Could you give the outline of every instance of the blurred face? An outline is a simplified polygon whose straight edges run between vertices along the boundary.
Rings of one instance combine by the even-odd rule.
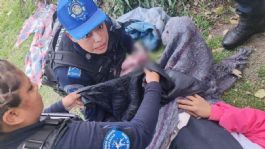
[[[103,54],[107,51],[109,38],[107,27],[105,23],[102,23],[96,28],[92,31],[86,35],[86,37],[80,40],[76,40],[71,37],[72,40],[77,43],[86,51],[90,53],[97,54]]]

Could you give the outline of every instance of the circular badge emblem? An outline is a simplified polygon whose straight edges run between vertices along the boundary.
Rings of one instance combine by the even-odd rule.
[[[82,14],[83,10],[81,6],[77,4],[73,4],[72,9],[71,7],[71,11],[74,15],[78,16]]]
[[[117,129],[113,129],[109,131],[105,137],[103,144],[103,149],[130,149],[130,142],[129,138],[124,132],[116,130]]]
[[[85,15],[86,10],[84,6],[81,2],[77,1],[71,1],[73,2],[69,3],[68,11],[70,15],[71,16],[76,19],[79,20],[86,20],[86,13]]]

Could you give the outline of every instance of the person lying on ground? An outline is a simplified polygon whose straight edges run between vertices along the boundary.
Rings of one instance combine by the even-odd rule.
[[[179,108],[186,110],[193,116],[200,118],[207,118],[210,120],[218,122],[220,126],[224,127],[227,131],[231,132],[234,137],[237,135],[232,133],[237,133],[242,138],[247,137],[244,139],[249,139],[253,144],[261,146],[260,148],[265,148],[265,112],[257,109],[247,108],[238,108],[223,102],[218,102],[212,105],[203,98],[198,95],[189,96],[182,100],[178,100]]]
[[[121,122],[100,122],[80,121],[72,119],[65,124],[67,128],[53,140],[53,146],[48,148],[61,148],[65,149],[70,148],[74,149],[97,148],[118,148],[123,146],[124,148],[141,149],[147,147],[151,140],[154,133],[160,107],[161,93],[161,89],[159,83],[160,78],[157,73],[145,70],[147,84],[145,87],[145,93],[143,101],[136,115],[131,121]],[[5,60],[0,60],[0,71],[1,69],[0,80],[0,148],[9,149],[17,148],[26,141],[38,146],[38,141],[26,140],[31,137],[41,129],[44,129],[44,124],[40,117],[43,110],[43,105],[42,98],[38,90],[38,86],[30,82],[29,78],[20,70]],[[57,112],[64,113],[77,105],[80,105],[80,95],[73,93],[64,98],[60,101],[52,105],[44,111],[53,113]],[[44,142],[42,146],[50,145]]]

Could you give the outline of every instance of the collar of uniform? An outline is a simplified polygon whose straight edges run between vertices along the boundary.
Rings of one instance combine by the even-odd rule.
[[[73,44],[73,48],[79,55],[83,56],[87,54],[88,52],[87,52],[76,43]],[[89,53],[89,54],[90,54],[91,53]]]
[[[0,131],[0,147],[3,146],[11,145],[21,143],[25,139],[32,134],[37,130],[44,125],[44,121],[40,121],[32,125],[19,129],[9,133],[1,133]]]

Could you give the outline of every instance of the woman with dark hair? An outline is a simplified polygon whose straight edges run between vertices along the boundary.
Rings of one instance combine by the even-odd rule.
[[[41,121],[40,118],[43,108],[43,104],[42,99],[38,91],[37,85],[31,83],[24,73],[8,62],[4,60],[0,60],[0,67],[1,71],[0,78],[0,128],[0,148],[6,149],[21,148],[30,148],[33,146],[41,148],[61,148],[65,149],[70,148],[80,149],[91,148],[122,148],[126,149],[133,148],[138,149],[147,147],[151,140],[153,135],[158,117],[159,107],[160,109],[161,89],[159,83],[159,74],[145,70],[147,84],[145,87],[145,93],[143,101],[135,117],[130,122],[94,122],[74,120],[73,119],[66,121],[65,125],[55,128],[54,132],[58,131],[58,135],[54,136],[52,132],[48,137],[41,141],[39,140],[45,133],[48,126],[56,124],[57,123],[51,123],[51,120],[47,118]],[[71,93],[63,99],[47,108],[44,112],[55,113],[65,113],[73,107],[80,104],[79,95],[75,93]],[[53,138],[49,142],[45,142],[50,138]],[[34,138],[36,135],[38,139]],[[41,130],[42,133],[38,134]]]

